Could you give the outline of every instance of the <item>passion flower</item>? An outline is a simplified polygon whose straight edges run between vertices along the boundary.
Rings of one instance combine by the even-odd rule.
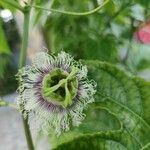
[[[34,58],[31,66],[27,66],[19,70],[17,77],[20,85],[18,89],[19,96],[17,101],[20,109],[26,118],[26,114],[29,118],[29,123],[33,128],[37,128],[46,132],[47,134],[50,129],[55,130],[56,133],[59,134],[64,131],[68,131],[71,126],[77,126],[81,123],[85,116],[83,113],[83,109],[90,103],[94,102],[93,96],[96,91],[96,83],[92,80],[87,80],[87,67],[82,65],[80,62],[75,61],[73,57],[68,54],[64,52],[59,53],[58,56],[49,55],[44,52],[39,52]]]

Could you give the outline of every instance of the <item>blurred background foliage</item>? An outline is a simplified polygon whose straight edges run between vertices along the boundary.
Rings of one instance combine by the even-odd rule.
[[[12,8],[14,7],[9,7],[9,5],[2,5],[4,4],[0,2],[0,95],[3,95],[15,91],[17,87],[17,84],[15,79],[15,75],[17,72],[18,65],[17,58],[18,54],[18,50],[20,46],[20,39],[18,31],[15,20],[13,14],[15,11],[16,10]]]
[[[150,13],[149,9],[150,5],[150,1],[146,0],[128,0],[124,1],[120,0],[110,0],[101,10],[91,15],[85,16],[75,16],[65,15],[58,13],[52,13],[45,11],[34,9],[31,21],[31,24],[40,24],[40,28],[43,34],[44,40],[50,52],[58,53],[59,51],[64,50],[70,53],[78,59],[97,59],[103,61],[107,61],[111,63],[116,64],[123,68],[130,73],[137,74],[141,71],[146,69],[150,69],[150,48],[149,44],[145,44],[135,38],[135,32],[137,32],[142,24],[146,25],[150,17]],[[16,55],[18,47],[12,46],[12,42],[16,45],[20,43],[17,26],[13,17],[9,22],[4,21],[4,19],[1,14],[0,21],[0,88],[0,92],[3,86],[3,81],[6,81],[6,77],[13,78],[14,73],[8,68],[12,68],[13,72],[16,72],[17,64],[12,66],[12,62]],[[53,8],[61,10],[80,12],[84,12],[95,8],[100,5],[104,1],[100,0],[78,0],[74,1],[68,0],[35,0],[35,4],[47,8]],[[1,0],[0,3],[1,9],[10,9],[11,12],[15,14],[15,10],[9,5],[5,5]],[[16,39],[11,42],[10,43],[11,39]],[[8,25],[10,29],[8,33]]]
[[[42,22],[42,27],[46,43],[51,52],[58,52],[63,49],[68,52],[72,53],[76,58],[83,59],[97,59],[102,61],[106,61],[117,64],[121,64],[126,70],[135,74],[140,70],[144,69],[149,68],[150,60],[150,50],[149,45],[146,45],[135,39],[134,34],[139,29],[140,25],[149,21],[150,14],[149,10],[150,2],[146,0],[129,0],[125,1],[111,0],[98,12],[94,14],[87,16],[72,16],[55,13],[50,13],[46,15],[40,11],[37,11],[36,18],[36,22],[41,16]],[[48,1],[42,2],[44,1],[37,0],[37,5],[42,5],[47,8],[50,7],[61,10],[66,10],[79,12],[83,12],[94,8],[101,4],[102,0],[91,0],[93,1],[85,0],[81,1],[77,0],[76,1],[62,0]]]

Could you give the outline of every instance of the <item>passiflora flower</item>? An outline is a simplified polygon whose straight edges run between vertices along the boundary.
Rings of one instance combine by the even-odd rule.
[[[68,54],[64,52],[59,53],[57,56],[49,55],[45,52],[41,52],[36,54],[35,58],[34,58],[31,66],[27,66],[19,70],[18,75],[17,73],[17,78],[20,84],[18,90],[19,96],[17,102],[25,118],[28,115],[29,124],[34,128],[45,131],[47,134],[50,129],[54,130],[59,135],[61,132],[69,130],[71,126],[77,126],[81,123],[85,116],[83,113],[83,109],[90,103],[94,102],[93,96],[96,91],[96,83],[92,80],[87,80],[87,67],[82,65],[81,63],[76,61]]]

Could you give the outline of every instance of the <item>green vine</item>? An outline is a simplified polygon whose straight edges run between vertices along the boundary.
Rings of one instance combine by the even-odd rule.
[[[30,7],[32,7],[36,9],[41,9],[47,11],[58,13],[65,14],[66,15],[81,16],[90,15],[98,11],[110,1],[108,0],[106,0],[104,3],[92,10],[85,12],[78,12],[64,11],[59,10],[50,8],[50,9],[45,8],[37,5],[30,5]]]

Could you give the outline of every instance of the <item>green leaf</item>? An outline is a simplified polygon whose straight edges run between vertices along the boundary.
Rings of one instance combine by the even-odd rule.
[[[1,19],[0,20],[0,54],[10,54],[10,49],[8,45],[6,37],[3,29]]]
[[[104,108],[105,108],[116,116],[120,121],[123,125],[125,129],[137,142],[142,147],[147,144],[150,140],[150,116],[149,118],[150,110],[149,106],[150,104],[150,93],[149,91],[150,87],[150,83],[136,77],[131,77],[120,70],[116,67],[112,65],[105,63],[103,63],[98,61],[94,62],[95,61],[90,61],[86,64],[89,66],[90,73],[92,77],[93,78],[97,81],[98,85],[98,91],[96,97],[98,104],[96,102],[96,105],[98,105]]]
[[[116,10],[116,7],[113,1],[114,0],[110,0],[105,6],[104,9],[105,7],[106,12],[108,12],[108,14],[112,16],[112,14],[114,14]]]
[[[130,53],[130,54],[127,60],[127,64],[130,69],[131,70],[136,73],[137,71],[141,71],[145,69],[149,69],[150,67],[150,58],[149,60],[150,52],[150,46],[148,45],[139,43],[135,41],[133,41],[131,45],[131,49],[129,53]]]
[[[64,134],[61,138],[57,138],[57,146],[54,150],[61,150],[69,148],[69,149],[73,150],[77,148],[82,150],[83,149],[89,150],[94,149],[111,150],[113,146],[114,150],[125,150],[123,149],[137,150],[150,149],[149,145],[150,141],[150,116],[149,118],[150,110],[150,83],[143,80],[137,77],[133,77],[125,73],[119,69],[115,66],[104,62],[96,61],[88,61],[84,62],[88,67],[90,77],[94,79],[98,83],[98,88],[97,93],[95,97],[95,103],[90,105],[86,113],[87,117],[85,122],[83,122],[80,126],[69,133]],[[103,117],[100,117],[99,113],[96,113],[97,118],[94,118],[88,115],[97,110],[103,111]],[[100,122],[112,122],[110,130],[105,128],[101,128],[102,124],[99,123]],[[121,126],[119,130],[114,120],[113,117],[117,119]],[[105,116],[107,113],[111,115],[111,117]],[[87,126],[85,131],[83,126]],[[94,124],[90,125],[91,121]],[[99,125],[97,128],[97,122]]]
[[[96,61],[87,61],[86,63],[89,69],[89,73],[91,77],[91,78],[95,79],[98,84],[98,91],[96,97],[97,102],[101,101],[107,97],[109,97],[119,103],[122,104],[130,109],[135,113],[141,117],[149,124],[150,124],[150,119],[147,115],[148,111],[150,114],[150,108],[146,107],[150,102],[150,93],[148,92],[150,88],[150,83],[140,78],[128,75],[113,65],[104,62]],[[147,111],[146,113],[143,111]]]
[[[148,7],[150,3],[148,0],[135,0],[135,2],[140,4],[146,7]]]
[[[6,65],[7,65],[9,61],[9,57],[8,57],[11,53],[10,49],[8,45],[6,37],[4,31],[2,27],[2,23],[0,18],[0,79],[3,77],[5,69],[6,69]]]
[[[135,145],[131,145],[131,147],[127,146],[129,147],[124,146],[126,145],[133,142],[134,144],[134,142],[131,137],[126,133],[121,132],[123,131],[118,131],[114,132],[100,132],[95,134],[79,136],[79,137],[72,140],[68,142],[61,144],[56,148],[52,150],[67,150],[65,149],[76,150],[78,148],[80,150],[112,150],[112,147],[115,150],[119,150],[136,149],[136,150],[140,148],[139,146]],[[125,139],[127,140],[124,140]]]
[[[20,5],[18,1],[19,0],[0,0],[0,6],[1,6],[5,8],[10,9],[13,13],[16,9],[23,10],[23,9]]]
[[[87,117],[83,120],[82,124],[78,127],[72,128],[73,129],[69,132],[63,134],[59,137],[54,136],[56,135],[50,136],[50,140],[52,144],[52,147],[55,148],[59,145],[70,141],[72,140],[72,141],[77,138],[80,138],[80,136],[97,134],[97,133],[102,132],[111,132],[113,130],[118,132],[119,131],[123,128],[122,127],[117,118],[111,113],[106,110],[105,110],[101,108],[93,108],[91,107],[85,111],[85,113]],[[52,132],[51,130],[50,133]],[[98,118],[100,119],[97,119]]]

